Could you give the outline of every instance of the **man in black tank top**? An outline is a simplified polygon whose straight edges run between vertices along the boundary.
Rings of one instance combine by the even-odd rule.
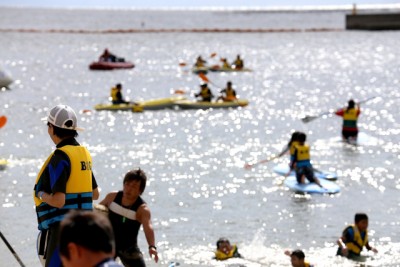
[[[108,207],[108,215],[114,230],[116,245],[116,256],[120,258],[125,267],[145,267],[143,256],[138,246],[137,238],[140,227],[142,225],[149,247],[148,247],[150,256],[157,262],[158,258],[157,250],[155,244],[155,237],[151,219],[151,212],[145,201],[141,197],[146,185],[147,178],[145,174],[141,169],[129,171],[125,176],[123,183],[123,190],[109,193],[99,204]]]

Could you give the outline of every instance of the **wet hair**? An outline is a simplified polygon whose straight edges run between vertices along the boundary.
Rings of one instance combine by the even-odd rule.
[[[128,172],[126,174],[124,178],[123,183],[124,184],[131,181],[139,181],[140,183],[140,193],[142,194],[144,191],[146,186],[147,178],[145,172],[140,169],[136,169]]]
[[[292,250],[291,256],[293,256],[299,259],[300,259],[300,260],[305,258],[305,255],[303,251],[301,250],[294,250],[293,252]]]
[[[74,243],[87,249],[94,252],[101,252],[110,253],[114,251],[115,247],[115,240],[112,226],[109,220],[106,216],[90,211],[71,210],[64,218],[60,225],[59,242],[59,246],[60,254],[68,258],[70,257],[68,247],[68,243]]]
[[[221,243],[225,243],[226,242],[230,244],[230,242],[227,238],[223,237],[221,237],[221,239],[220,237],[216,243],[217,250],[218,249],[219,249]]]
[[[306,134],[302,132],[299,132],[298,136],[297,137],[297,141],[301,142],[305,142],[306,140]]]
[[[351,98],[348,102],[348,106],[347,109],[351,109],[355,107],[355,101],[352,99]]]
[[[355,215],[355,219],[354,219],[356,224],[361,221],[364,220],[368,220],[368,218],[367,214],[363,213],[356,213]]]
[[[62,139],[70,137],[78,137],[78,132],[75,130],[61,128],[56,126],[48,122],[48,125],[51,124],[51,127],[52,125],[54,135]],[[69,120],[65,122],[65,126],[70,127],[73,125],[73,121],[71,120]]]

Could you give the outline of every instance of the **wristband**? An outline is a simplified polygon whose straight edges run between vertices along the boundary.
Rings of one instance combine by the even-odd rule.
[[[44,191],[40,191],[38,195],[39,199],[42,200],[43,200],[42,197],[45,192]]]
[[[155,250],[157,250],[156,246],[152,245],[150,245],[149,248],[149,250],[153,248]]]

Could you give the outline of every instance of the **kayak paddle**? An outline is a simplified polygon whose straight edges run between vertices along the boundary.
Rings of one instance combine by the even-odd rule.
[[[7,121],[7,117],[5,116],[1,116],[0,119],[0,128],[1,128],[5,125]]]
[[[266,163],[275,159],[279,157],[279,155],[275,155],[277,156],[274,156],[270,158],[262,160],[258,162],[252,164],[248,163],[245,164],[244,167],[246,170],[250,170],[253,167],[260,164]]]

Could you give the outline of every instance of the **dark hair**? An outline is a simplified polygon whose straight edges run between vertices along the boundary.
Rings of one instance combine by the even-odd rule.
[[[219,248],[221,243],[225,243],[226,242],[230,244],[230,242],[227,238],[221,237],[221,239],[220,237],[216,243],[217,249]]]
[[[355,101],[352,99],[351,98],[348,102],[348,106],[347,109],[351,109],[355,107]]]
[[[299,259],[304,259],[305,257],[305,255],[303,251],[301,250],[294,250],[291,254],[291,256],[293,256]]]
[[[117,85],[116,83],[116,88],[121,89],[122,87],[122,86],[119,82]]]
[[[297,131],[293,132],[290,140],[288,146],[289,144],[289,146],[293,143],[291,142],[298,141],[298,137],[301,132]]]
[[[363,213],[356,213],[355,215],[355,219],[354,219],[356,224],[361,221],[364,220],[368,220],[368,218],[367,214]]]
[[[68,243],[74,243],[87,249],[94,252],[101,252],[110,253],[114,251],[115,245],[114,235],[111,223],[106,216],[90,211],[71,210],[64,218],[60,225],[59,242],[59,246],[60,254],[68,258],[70,257],[68,247]]]
[[[306,140],[306,134],[302,132],[300,132],[297,137],[297,141],[301,142],[305,142]]]
[[[135,169],[137,170],[132,170],[126,173],[125,178],[124,176],[123,184],[124,184],[131,181],[140,181],[140,193],[142,194],[144,191],[146,186],[147,178],[145,172],[140,169]]]
[[[78,137],[78,132],[75,130],[61,128],[49,123],[53,127],[53,131],[54,135],[55,135],[62,139],[69,137]],[[71,127],[73,123],[72,120],[69,120],[65,122],[65,126],[70,127]]]

